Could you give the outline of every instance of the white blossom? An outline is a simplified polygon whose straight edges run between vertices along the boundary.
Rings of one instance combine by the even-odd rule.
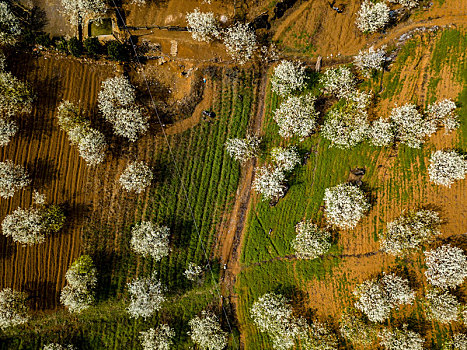
[[[88,128],[81,138],[79,140],[78,145],[78,149],[80,156],[84,159],[87,164],[92,165],[96,165],[100,163],[104,160],[106,151],[108,147],[108,145],[105,140],[105,136],[99,131],[95,129]]]
[[[30,180],[26,170],[23,166],[19,165],[15,165],[12,161],[8,160],[4,162],[0,162],[0,198],[9,198],[13,196],[15,192],[30,184],[31,180]]]
[[[461,333],[457,333],[450,339],[443,344],[443,346],[442,350],[467,350],[467,334]]]
[[[6,117],[22,113],[31,113],[34,96],[28,84],[21,81],[15,77],[9,72],[0,72],[0,114]]]
[[[461,306],[456,297],[450,294],[446,291],[442,291],[438,289],[430,289],[426,295],[426,300],[427,312],[429,319],[437,321],[441,323],[449,323],[458,320]]]
[[[412,148],[420,148],[420,145],[424,143],[426,138],[436,132],[436,124],[432,121],[425,119],[417,110],[415,104],[406,104],[402,106],[394,108],[391,113],[390,118],[394,125],[396,139]]]
[[[252,186],[254,190],[262,194],[264,200],[269,200],[276,199],[280,198],[285,195],[286,186],[284,184],[286,180],[284,172],[279,168],[274,168],[270,166],[264,166],[256,169],[256,174]]]
[[[144,114],[140,107],[136,103],[136,96],[135,89],[126,78],[122,76],[110,78],[102,82],[102,88],[98,95],[98,106],[105,119],[112,124],[115,134],[127,138],[132,142],[136,141],[139,136],[147,131],[148,127],[148,116]]]
[[[306,324],[303,319],[301,319],[304,326],[300,327],[301,330],[300,335],[300,341],[301,349],[306,350],[334,350],[338,349],[338,340],[336,334],[331,330],[324,324],[318,322],[314,322],[310,325]]]
[[[417,7],[419,4],[418,0],[388,0],[388,1],[393,3],[397,3],[401,5],[410,9],[411,8]]]
[[[274,112],[273,118],[279,127],[279,135],[285,138],[296,136],[298,136],[303,139],[311,134],[316,130],[319,113],[315,108],[315,97],[310,94],[298,97],[294,96],[287,97],[287,100],[283,101],[280,105]]]
[[[387,224],[387,229],[380,234],[381,246],[382,250],[392,255],[398,256],[402,256],[408,253],[410,250],[417,249],[423,244],[431,241],[433,238],[441,233],[438,228],[441,222],[439,216],[436,212],[429,210],[421,210],[416,212],[408,212],[407,214],[403,214],[393,221]]]
[[[323,86],[323,92],[328,94],[332,94],[339,98],[346,98],[350,94],[356,90],[356,81],[354,75],[349,68],[344,66],[341,66],[337,68],[330,68],[325,71],[320,78],[320,82]]]
[[[375,342],[377,334],[376,328],[370,324],[361,316],[358,313],[354,308],[350,310],[345,312],[341,315],[340,322],[340,326],[339,330],[341,334],[345,339],[349,341],[354,345],[359,345],[363,346],[367,348]]]
[[[456,108],[456,104],[452,101],[448,99],[444,99],[431,104],[428,107],[427,113],[430,119],[434,121],[438,126],[444,126],[446,134],[458,128],[459,126],[459,122],[457,114],[453,112]]]
[[[166,324],[162,324],[157,327],[157,329],[151,328],[146,331],[140,332],[140,340],[143,350],[169,350],[173,344],[172,338],[176,335],[174,331],[171,327]]]
[[[424,340],[418,333],[408,330],[406,325],[402,330],[398,329],[390,330],[384,329],[380,332],[379,336],[381,339],[380,344],[387,350],[423,350],[423,346]]]
[[[373,3],[367,0],[365,0],[362,4],[360,9],[357,15],[356,23],[358,28],[363,32],[373,33],[385,27],[389,21],[390,17],[390,8],[384,1],[376,3]]]
[[[453,288],[463,283],[464,280],[467,276],[467,258],[462,249],[447,244],[433,250],[425,252],[425,260],[427,267],[425,274],[428,280],[433,286],[443,288]]]
[[[305,80],[305,68],[300,62],[296,63],[286,60],[282,60],[274,69],[274,74],[271,80],[272,90],[273,91],[282,96],[287,95],[294,91],[303,89]]]
[[[62,5],[65,12],[70,18],[70,22],[73,24],[81,24],[84,17],[91,15],[102,15],[107,10],[107,6],[105,0],[61,0]]]
[[[184,276],[189,280],[191,281],[195,281],[199,278],[202,273],[202,268],[192,262],[190,262],[188,266],[184,272]]]
[[[401,304],[412,304],[415,298],[415,293],[409,286],[408,281],[394,274],[384,274],[382,278],[373,280],[368,280],[357,286],[353,293],[358,299],[355,304],[355,307],[366,315],[371,322],[382,322],[388,318],[392,309]]]
[[[33,193],[33,203],[37,205],[44,205],[46,202],[46,198],[45,194],[42,194],[40,193],[36,190],[34,190]]]
[[[5,118],[0,118],[0,146],[6,146],[10,141],[13,136],[17,133],[18,129],[17,123],[13,120]]]
[[[372,122],[368,130],[368,134],[367,135],[371,142],[375,146],[389,146],[393,144],[395,140],[394,130],[391,122],[380,118]]]
[[[123,188],[128,191],[133,191],[137,193],[140,193],[145,190],[145,188],[149,186],[153,178],[153,173],[151,169],[144,162],[140,161],[129,164],[120,177],[119,181]]]
[[[12,237],[15,242],[27,245],[39,243],[43,243],[45,240],[45,234],[44,229],[43,216],[40,210],[33,208],[26,210],[18,208],[12,213],[7,215],[2,222],[2,230],[4,235],[8,237]]]
[[[382,47],[376,51],[372,45],[368,50],[364,51],[359,51],[359,54],[356,56],[354,56],[354,62],[357,67],[361,70],[366,77],[370,77],[371,72],[374,70],[382,70],[383,65],[385,61],[385,51]]]
[[[301,259],[314,259],[326,253],[330,249],[331,245],[330,241],[331,235],[329,231],[321,229],[310,221],[301,221],[295,227],[297,234],[292,244],[292,247],[295,251],[296,256]]]
[[[76,350],[76,349],[73,345],[69,344],[65,346],[62,345],[57,343],[49,343],[43,347],[43,350]]]
[[[193,12],[186,14],[186,18],[188,25],[188,31],[191,32],[193,40],[210,42],[214,38],[218,38],[220,35],[214,15],[212,12],[205,12],[207,13],[200,12],[197,7]]]
[[[148,221],[144,221],[139,224],[135,225],[131,232],[132,236],[130,243],[133,250],[138,253],[146,257],[151,256],[156,261],[158,261],[169,254],[169,243],[170,229],[165,226],[158,226]]]
[[[234,26],[227,28],[224,34],[224,44],[226,47],[228,54],[240,64],[245,64],[251,58],[256,47],[256,36],[254,31],[250,28],[248,23],[243,23],[237,22]]]
[[[191,330],[188,332],[193,342],[198,345],[201,350],[222,350],[227,346],[228,338],[228,333],[222,330],[221,326],[216,316],[211,312],[202,311],[201,316],[196,316],[188,322]]]
[[[297,151],[295,145],[288,148],[276,147],[271,150],[271,156],[273,161],[279,169],[285,172],[289,172],[293,170],[296,166],[301,163],[300,157]]]
[[[128,288],[130,295],[130,304],[127,309],[128,312],[132,318],[137,318],[142,317],[145,319],[152,315],[161,308],[162,304],[166,299],[163,294],[165,289],[157,278],[157,273],[153,272],[151,276],[144,278],[137,278],[130,283],[128,283]]]
[[[9,4],[5,0],[0,3],[0,44],[14,44],[17,40],[18,36],[22,33],[21,25],[20,21],[16,15],[12,11]]]
[[[6,328],[26,323],[28,321],[29,317],[27,313],[28,309],[26,305],[27,294],[13,290],[10,288],[6,288],[0,291],[0,329],[4,330]]]
[[[247,135],[245,139],[235,138],[231,138],[227,140],[225,144],[226,150],[229,154],[232,157],[236,160],[241,162],[245,162],[256,156],[258,152],[260,143],[262,139],[254,135]]]
[[[344,183],[334,187],[325,189],[324,197],[326,217],[330,223],[337,226],[342,229],[349,229],[354,228],[367,211],[371,208],[367,198],[362,190],[358,187],[349,183]]]
[[[457,180],[461,180],[464,179],[467,172],[467,161],[466,157],[453,150],[446,151],[438,150],[431,155],[428,171],[431,181],[437,185],[441,185],[449,187]]]

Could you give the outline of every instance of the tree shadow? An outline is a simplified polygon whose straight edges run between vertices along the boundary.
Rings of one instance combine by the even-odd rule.
[[[98,249],[88,253],[91,257],[95,265],[98,269],[98,280],[96,288],[96,301],[102,301],[106,300],[110,297],[115,295],[117,290],[117,286],[112,278],[112,273],[114,270],[115,266],[119,264],[122,260],[122,256],[118,253],[114,251],[109,251],[105,249]]]
[[[2,234],[0,236],[0,260],[7,259],[9,259],[15,252],[16,254],[16,245],[12,240],[12,239],[7,237]]]
[[[177,249],[181,249],[188,248],[190,244],[191,236],[192,238],[192,233],[195,228],[192,220],[187,219],[179,217],[176,217],[170,226],[170,232],[172,233],[171,238],[171,246],[176,245]]]
[[[28,294],[28,301],[31,309],[36,310],[52,309],[57,303],[59,295],[59,291],[57,291],[55,283],[50,281],[29,281],[21,285],[21,290]]]
[[[40,158],[33,161],[28,162],[26,166],[31,179],[32,178],[31,187],[36,188],[41,188],[45,187],[50,184],[57,179],[58,175],[57,174],[58,171],[55,163],[49,159]]]

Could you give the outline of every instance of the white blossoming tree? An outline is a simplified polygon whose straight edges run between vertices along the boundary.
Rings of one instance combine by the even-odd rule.
[[[290,349],[295,345],[295,341],[304,330],[303,324],[303,320],[298,320],[294,317],[292,308],[284,296],[279,294],[271,293],[266,293],[254,302],[250,310],[250,314],[254,322],[261,332],[267,333],[271,338],[274,348],[280,350]]]
[[[430,181],[437,185],[449,187],[457,180],[463,180],[467,172],[467,160],[465,156],[460,154],[454,150],[442,151],[444,150],[439,150],[431,154],[430,163],[428,169],[428,173],[430,177]]]
[[[357,286],[353,293],[358,299],[355,304],[355,307],[366,315],[371,322],[384,322],[390,315],[391,310],[401,304],[412,304],[415,298],[415,293],[409,286],[408,281],[394,274],[385,274],[382,278],[373,280],[368,280]]]
[[[365,33],[373,33],[382,29],[388,24],[390,17],[390,8],[384,1],[376,3],[373,3],[367,0],[365,0],[362,4],[360,9],[357,15],[356,24],[359,29]]]
[[[418,211],[405,213],[393,221],[388,223],[386,230],[379,234],[382,250],[392,255],[399,256],[404,256],[412,250],[420,248],[422,244],[430,242],[434,237],[440,234],[439,227],[441,220],[436,212],[429,210],[420,210]]]
[[[139,224],[135,225],[131,232],[132,236],[130,243],[133,250],[137,253],[146,257],[150,256],[156,261],[158,261],[169,254],[169,245],[170,229],[165,226],[159,226],[148,221],[144,221]]]
[[[330,249],[331,245],[330,241],[331,235],[329,231],[320,228],[315,224],[310,221],[302,221],[295,226],[297,234],[292,244],[292,248],[293,248],[297,257],[301,259],[314,259],[326,253]]]
[[[0,146],[6,146],[10,141],[13,136],[17,133],[18,129],[17,123],[13,120],[6,118],[0,118]]]
[[[60,300],[63,305],[72,313],[79,313],[88,308],[95,301],[94,292],[97,282],[97,271],[90,256],[86,255],[82,255],[74,262],[68,270],[65,276],[67,284],[61,291]]]
[[[71,23],[81,25],[83,19],[87,16],[92,14],[95,15],[102,15],[107,10],[107,6],[105,0],[61,0],[62,6],[66,15],[68,15]]]
[[[32,108],[32,103],[34,99],[34,96],[31,89],[28,84],[21,81],[15,77],[9,72],[0,72],[0,116],[4,118],[18,114],[31,112]]]
[[[443,345],[442,350],[463,350],[467,349],[467,334],[463,333],[457,333],[450,339],[446,341]]]
[[[188,265],[188,266],[184,272],[184,276],[189,280],[191,281],[195,281],[199,279],[203,271],[201,267],[202,266],[197,265],[192,262],[191,261]]]
[[[253,135],[248,135],[243,139],[237,138],[233,138],[227,139],[225,144],[226,150],[229,154],[232,157],[236,160],[241,162],[245,162],[256,156],[259,150],[259,146],[261,142],[261,138],[257,136]]]
[[[385,51],[382,47],[376,51],[372,45],[368,50],[363,51],[359,51],[358,55],[354,57],[354,63],[362,72],[367,78],[370,77],[371,73],[374,71],[382,70],[385,59]]]
[[[424,340],[418,333],[408,330],[406,325],[401,329],[392,329],[394,330],[385,329],[378,334],[381,339],[380,344],[387,350],[423,350],[423,346]]]
[[[460,313],[461,309],[461,305],[455,296],[451,294],[446,291],[442,291],[438,289],[430,289],[426,295],[426,309],[429,319],[437,321],[441,323],[449,323],[458,320]]]
[[[300,137],[302,139],[310,135],[316,130],[319,113],[315,108],[315,98],[310,94],[298,97],[294,96],[291,96],[281,103],[279,107],[274,112],[273,118],[279,127],[279,135],[285,138],[296,136]]]
[[[288,148],[278,147],[272,148],[271,155],[272,159],[278,168],[285,172],[289,172],[293,170],[297,165],[301,163],[300,157],[297,151],[295,145]]]
[[[390,118],[393,123],[396,139],[412,148],[419,148],[424,143],[426,138],[436,132],[436,124],[431,120],[424,118],[417,110],[416,106],[413,104],[406,104],[402,106],[394,108],[391,113]]]
[[[15,44],[19,36],[22,32],[21,23],[17,16],[13,12],[8,2],[2,1],[0,4],[0,44],[6,44],[10,45]]]
[[[128,312],[132,318],[137,318],[142,317],[145,319],[152,315],[162,307],[162,304],[166,299],[163,294],[165,290],[157,276],[157,272],[153,272],[151,276],[144,278],[137,278],[132,282],[127,284],[130,295],[130,304],[127,309]]]
[[[326,325],[322,323],[318,322],[314,322],[310,325],[306,324],[305,319],[300,319],[300,336],[300,340],[301,348],[307,350],[334,350],[338,348],[338,340],[336,334]]]
[[[13,290],[10,288],[6,288],[0,291],[0,329],[4,330],[6,328],[26,323],[29,319],[28,312],[28,307],[26,306],[26,302],[27,294]]]
[[[175,332],[170,326],[166,324],[162,324],[155,329],[151,328],[146,331],[140,332],[140,340],[143,350],[169,350],[173,344],[172,338],[175,336]]]
[[[332,224],[342,229],[350,229],[354,228],[364,215],[370,208],[370,205],[366,196],[362,190],[358,187],[349,183],[344,183],[331,188],[327,188],[324,193],[325,211],[328,221]]]
[[[274,74],[271,80],[272,90],[281,96],[285,96],[289,94],[294,91],[299,91],[304,88],[305,76],[305,67],[299,62],[295,63],[287,60],[282,60],[274,69]]]
[[[323,86],[323,92],[325,93],[334,95],[339,98],[346,98],[355,91],[356,87],[356,80],[354,75],[349,68],[344,66],[339,66],[341,67],[327,69],[320,78],[320,82]]]
[[[456,104],[451,100],[447,99],[442,100],[433,103],[428,106],[427,113],[430,119],[434,121],[438,126],[444,126],[446,134],[458,128],[459,126],[459,122],[457,114],[454,112],[456,108]]]
[[[30,184],[31,180],[30,180],[26,170],[23,166],[19,165],[15,165],[12,161],[8,160],[4,162],[0,162],[0,198],[9,198],[13,196],[15,192]]]
[[[256,36],[254,30],[250,28],[249,23],[242,23],[238,22],[233,26],[229,27],[224,33],[224,44],[226,47],[228,54],[240,64],[244,64],[251,59],[252,56],[256,47]]]
[[[73,345],[69,344],[65,346],[57,343],[52,343],[45,345],[43,348],[43,350],[76,350],[76,349]]]
[[[269,166],[264,166],[256,169],[256,174],[252,186],[255,191],[262,194],[264,200],[272,200],[280,198],[285,195],[286,187],[284,184],[286,180],[284,172],[280,168],[276,168]]]
[[[188,26],[188,31],[192,33],[192,38],[195,40],[209,42],[213,40],[214,38],[218,38],[220,35],[214,15],[212,12],[200,12],[197,7],[193,12],[186,14],[186,18]]]
[[[150,167],[145,164],[145,163],[141,161],[129,164],[120,177],[119,181],[122,187],[127,191],[132,191],[138,193],[144,192],[145,188],[149,186],[153,178],[153,173]]]
[[[228,338],[228,333],[222,330],[220,323],[215,315],[211,312],[202,311],[201,316],[196,316],[192,319],[189,322],[190,329],[189,334],[193,342],[203,350],[222,350],[227,346]]]
[[[98,95],[98,106],[105,119],[113,125],[114,132],[116,135],[124,137],[133,142],[137,140],[139,136],[145,133],[148,128],[148,117],[136,103],[136,96],[135,89],[125,76],[118,76],[103,81],[101,90]]]
[[[425,272],[427,279],[433,286],[441,288],[454,288],[463,283],[463,282],[467,276],[467,258],[462,249],[447,244],[436,249],[425,252],[425,261],[428,269]]]
[[[341,316],[340,321],[340,326],[339,330],[342,336],[351,343],[356,346],[364,346],[365,348],[369,348],[369,346],[376,342],[377,335],[377,331],[375,327],[367,322],[358,311],[354,309],[346,310]]]
[[[374,146],[378,146],[383,147],[392,145],[395,141],[395,138],[393,124],[389,121],[380,118],[374,121],[373,121],[368,130],[367,136],[370,140],[370,141]]]
[[[388,0],[388,1],[393,3],[397,3],[403,6],[410,9],[418,6],[419,5],[419,1],[417,0]]]

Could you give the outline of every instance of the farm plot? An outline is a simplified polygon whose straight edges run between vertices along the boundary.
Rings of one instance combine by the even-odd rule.
[[[466,137],[467,110],[464,105],[467,79],[465,57],[466,38],[465,29],[440,31],[432,38],[418,37],[407,43],[388,72],[376,76],[364,86],[370,86],[377,95],[377,105],[373,112],[386,117],[396,103],[416,102],[423,107],[437,99],[450,98],[459,103],[459,114],[462,127],[449,136],[442,131],[438,132],[419,150],[400,146],[393,149],[373,147],[365,143],[347,151],[330,148],[327,141],[316,135],[300,143],[296,140],[286,141],[278,137],[277,128],[271,116],[280,101],[275,94],[268,94],[264,131],[268,146],[296,143],[302,154],[310,152],[307,164],[295,170],[289,182],[290,189],[274,208],[256,198],[250,212],[242,254],[242,270],[237,278],[236,290],[239,295],[237,312],[246,349],[272,348],[268,336],[258,332],[249,315],[250,306],[261,295],[271,290],[287,295],[299,315],[330,322],[335,330],[342,310],[354,303],[352,292],[357,284],[384,271],[397,271],[411,280],[418,289],[417,300],[414,306],[403,308],[392,316],[389,323],[398,325],[406,321],[424,335],[434,348],[438,348],[448,334],[460,326],[455,323],[451,328],[426,320],[421,291],[426,284],[423,275],[425,269],[423,255],[419,252],[399,260],[380,251],[378,233],[386,227],[386,223],[397,217],[405,210],[429,206],[440,212],[444,222],[441,229],[443,234],[434,245],[449,242],[466,249],[466,241],[462,238],[467,226],[467,182],[461,180],[449,189],[437,187],[429,182],[426,169],[431,152],[437,149],[453,147],[465,150],[467,146]],[[324,189],[347,181],[350,169],[363,166],[366,170],[363,180],[373,199],[370,213],[352,230],[339,231],[330,252],[321,259],[306,261],[296,260],[290,244],[295,235],[294,226],[302,219],[311,219],[318,223],[324,223],[323,200]],[[421,47],[421,39],[426,44],[412,56],[414,46]],[[465,286],[458,293],[461,299],[465,300]]]

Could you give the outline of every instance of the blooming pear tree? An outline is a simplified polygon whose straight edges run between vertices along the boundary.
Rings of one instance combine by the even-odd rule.
[[[256,36],[254,30],[250,28],[249,23],[243,23],[237,22],[236,24],[228,28],[224,33],[224,44],[229,55],[240,64],[244,64],[251,59],[256,47]]]
[[[354,292],[354,294],[358,300],[355,302],[355,307],[366,315],[371,322],[384,322],[390,315],[391,310],[401,304],[412,304],[415,298],[415,293],[409,286],[408,281],[394,274],[385,274],[382,278],[373,280],[368,280],[357,286]]]
[[[444,150],[439,150],[431,154],[430,163],[428,168],[428,172],[430,179],[434,184],[449,187],[457,180],[463,180],[467,173],[467,160],[465,156],[460,154],[454,150],[442,151]]]
[[[356,25],[362,32],[367,33],[373,33],[378,31],[384,28],[388,23],[390,19],[390,9],[388,5],[383,1],[375,3],[370,2],[369,0],[365,0],[362,4],[360,9],[357,14]]]
[[[432,121],[425,118],[417,110],[416,106],[413,104],[406,104],[402,106],[394,108],[391,113],[390,118],[394,126],[395,135],[397,140],[412,148],[419,148],[424,143],[426,138],[436,132],[436,124]]]
[[[301,163],[300,157],[295,147],[293,146],[288,148],[278,147],[272,148],[271,155],[272,159],[278,168],[285,172],[289,172],[293,170],[297,165]]]
[[[419,0],[388,0],[388,1],[393,3],[397,3],[409,9],[416,7],[419,5]]]
[[[21,23],[18,17],[12,11],[9,3],[3,0],[0,4],[0,44],[6,44],[10,45],[15,44],[19,36],[22,32]]]
[[[433,238],[441,234],[439,227],[441,223],[439,216],[436,212],[429,210],[420,210],[418,211],[405,213],[393,221],[388,223],[386,230],[379,234],[382,250],[394,256],[403,256],[412,250],[420,248],[422,244],[430,242]]]
[[[300,328],[300,342],[302,349],[311,350],[334,350],[338,348],[338,340],[336,334],[326,325],[322,323],[318,322],[314,322],[310,325],[306,324],[304,318],[299,320],[304,324]]]
[[[130,295],[130,303],[127,309],[128,312],[132,318],[137,318],[142,317],[145,319],[152,315],[162,307],[162,304],[166,299],[163,294],[165,290],[157,276],[157,272],[153,272],[151,276],[143,278],[135,278],[132,283],[128,283],[128,288]]]
[[[443,99],[443,100],[432,103],[428,107],[427,113],[430,119],[434,121],[438,126],[444,126],[446,134],[458,128],[459,126],[459,122],[457,114],[454,112],[456,108],[456,104],[451,100],[447,99]]]
[[[30,113],[32,109],[32,103],[34,99],[34,96],[29,84],[23,82],[16,78],[9,72],[0,72],[0,117],[7,117],[23,113]]]
[[[173,344],[172,338],[175,336],[175,332],[170,326],[166,324],[162,324],[155,329],[151,328],[146,331],[140,332],[140,340],[143,350],[169,350]]]
[[[170,229],[165,226],[159,226],[148,221],[144,221],[139,224],[135,225],[131,232],[132,236],[130,243],[131,247],[137,253],[147,257],[151,257],[156,261],[158,261],[169,254],[169,245]]]
[[[222,330],[220,323],[216,316],[211,312],[202,311],[201,316],[196,316],[192,319],[189,322],[190,329],[189,334],[193,342],[203,350],[222,350],[227,346],[228,340],[228,333]]]
[[[385,50],[382,48],[375,50],[372,45],[368,50],[363,51],[359,51],[358,55],[354,57],[354,63],[362,72],[368,79],[372,72],[382,70],[386,58],[385,55]]]
[[[201,267],[202,266],[197,265],[192,262],[191,261],[188,265],[188,266],[184,272],[184,276],[189,280],[191,281],[195,281],[199,279],[203,271]]]
[[[423,346],[424,340],[418,333],[408,330],[406,325],[401,329],[392,329],[394,330],[385,329],[379,333],[379,337],[381,338],[380,345],[384,347],[387,350],[423,350]]]
[[[62,345],[57,343],[52,343],[45,345],[43,348],[43,350],[76,350],[76,349],[73,345],[69,344],[65,346]]]
[[[15,326],[26,323],[29,319],[28,312],[28,308],[26,305],[27,294],[13,290],[10,288],[6,288],[0,291],[0,329],[4,330],[9,327]]]
[[[193,12],[186,14],[186,18],[188,26],[188,31],[191,32],[193,40],[209,42],[213,40],[214,38],[218,38],[220,35],[214,15],[212,12],[205,12],[207,13],[200,12],[197,7]]]
[[[148,116],[144,114],[140,106],[136,104],[136,94],[135,89],[125,76],[118,76],[103,81],[101,90],[98,95],[98,106],[105,119],[113,125],[114,132],[116,135],[124,137],[133,142],[137,140],[139,136],[145,133],[148,128]]]
[[[227,140],[225,144],[226,150],[229,154],[232,157],[236,160],[241,162],[245,162],[256,156],[259,150],[259,146],[261,142],[261,138],[257,136],[253,135],[247,135],[245,139],[235,138],[231,138]]]
[[[344,183],[334,187],[325,189],[324,197],[326,217],[330,223],[342,229],[350,229],[354,228],[364,215],[370,208],[370,205],[366,196],[360,188],[350,183]]]
[[[274,74],[271,80],[272,90],[276,93],[282,96],[286,96],[287,95],[294,91],[298,91],[304,89],[305,75],[305,68],[300,62],[296,63],[286,60],[282,60],[274,69]]]
[[[269,166],[262,166],[264,167],[257,168],[254,180],[252,186],[255,191],[262,194],[264,200],[272,200],[280,198],[285,195],[286,187],[284,184],[286,180],[284,172],[280,168],[276,168]]]
[[[13,196],[15,192],[30,184],[31,180],[30,180],[26,170],[23,166],[19,165],[15,165],[12,161],[8,160],[4,162],[0,162],[0,198],[9,198]]]
[[[63,305],[72,313],[79,313],[88,308],[95,300],[94,294],[95,294],[94,290],[97,283],[97,271],[90,256],[86,255],[82,255],[74,262],[68,270],[65,276],[67,284],[61,291],[60,300]]]
[[[93,15],[102,15],[107,10],[107,6],[105,0],[61,0],[62,6],[64,11],[66,15],[68,15],[71,23],[81,25],[82,21],[86,16]]]
[[[17,133],[18,129],[17,123],[13,120],[6,118],[0,118],[0,146],[6,146],[10,141],[13,136]]]
[[[325,93],[334,95],[339,98],[345,98],[349,96],[356,88],[356,80],[354,75],[349,68],[344,66],[339,66],[341,67],[328,69],[321,75],[320,82],[323,86],[323,92]]]
[[[460,313],[461,309],[461,305],[458,301],[456,297],[448,292],[437,289],[430,289],[426,295],[426,309],[429,319],[434,320],[441,323],[449,323],[458,320]]]
[[[443,344],[443,346],[442,350],[463,350],[467,349],[467,334],[463,333],[456,333],[458,334],[454,334],[454,336]]]
[[[424,272],[427,279],[433,286],[441,288],[454,288],[462,284],[467,276],[467,258],[462,249],[447,244],[436,249],[425,252],[425,261],[428,269]]]
[[[294,249],[296,256],[300,259],[314,259],[326,253],[330,249],[331,245],[330,241],[331,235],[329,231],[321,229],[315,224],[310,221],[302,221],[295,226],[297,234],[292,244],[292,248]]]
[[[372,122],[368,130],[367,136],[372,144],[375,146],[385,147],[394,144],[395,138],[393,124],[389,121],[380,118]]]
[[[153,173],[150,167],[141,161],[129,164],[122,174],[119,179],[120,184],[126,191],[139,193],[144,192],[145,188],[149,186],[153,178]]]
[[[298,136],[303,139],[311,134],[316,130],[319,113],[315,108],[315,98],[310,94],[302,96],[291,96],[281,103],[279,107],[274,112],[273,118],[279,127],[279,135],[285,138],[289,138],[294,136]]]
[[[359,345],[368,348],[371,344],[375,343],[377,336],[377,332],[376,328],[362,317],[356,309],[350,309],[345,312],[341,315],[340,322],[340,326],[339,331],[343,337],[354,345],[359,346]]]

